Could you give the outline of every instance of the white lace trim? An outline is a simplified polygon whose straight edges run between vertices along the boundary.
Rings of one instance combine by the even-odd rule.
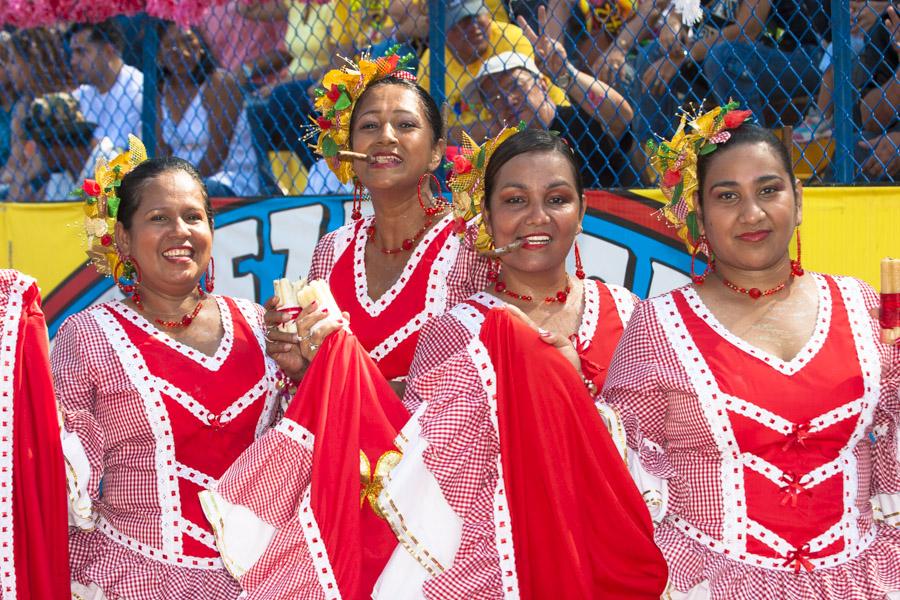
[[[795,374],[813,359],[823,346],[828,334],[831,322],[832,304],[831,292],[824,277],[815,273],[807,273],[816,280],[818,296],[818,310],[816,324],[813,333],[802,348],[790,361],[786,361],[754,346],[732,333],[718,321],[692,287],[688,286],[680,289],[690,307],[697,316],[701,318],[715,331],[733,345],[748,354],[762,361],[783,374],[789,376]]]
[[[453,218],[453,212],[446,215],[431,228],[423,237],[418,244],[404,267],[398,280],[377,300],[372,300],[369,295],[365,264],[365,250],[368,238],[365,230],[374,222],[374,217],[367,217],[362,226],[358,229],[353,250],[354,283],[357,299],[361,307],[372,317],[376,317],[389,307],[400,292],[421,261],[422,257],[435,239],[446,227]],[[450,235],[445,246],[455,245],[458,250],[459,242],[456,236]],[[432,279],[433,273],[429,275],[429,283],[433,283]],[[448,262],[447,271],[452,266],[452,262]],[[446,292],[443,299],[446,304]],[[443,281],[446,286],[446,276]]]
[[[795,424],[788,420],[764,408],[751,403],[745,400],[722,392],[722,396],[727,409],[750,419],[767,428],[784,435],[791,435]],[[868,402],[865,398],[860,398],[835,408],[830,411],[819,416],[809,422],[809,431],[812,433],[824,430],[842,421],[857,416]]]
[[[451,235],[432,264],[427,283],[424,309],[412,318],[403,326],[383,341],[369,353],[372,359],[378,361],[382,359],[409,337],[420,330],[423,325],[429,318],[443,314],[447,310],[448,290],[448,276],[455,263],[460,247],[457,236]],[[407,279],[406,275],[401,275],[397,283],[406,283]]]
[[[281,433],[307,450],[312,451],[314,446],[314,434],[298,423],[288,418],[282,418],[273,429]]]
[[[326,600],[339,600],[341,596],[331,565],[325,545],[316,520],[311,507],[311,489],[308,485],[300,505],[298,517],[316,573],[319,584]]]
[[[583,285],[584,295],[584,304],[577,334],[580,344],[586,347],[592,343],[599,320],[599,300],[600,294],[597,286],[604,285],[598,281],[590,280],[585,280]]]
[[[485,318],[483,313],[471,305],[464,303],[460,303],[451,309],[450,313],[469,331],[471,335],[478,337],[480,330]],[[470,301],[480,304],[490,309],[504,305],[501,301],[484,292],[478,292],[470,298]]]
[[[130,340],[124,330],[109,309],[101,305],[89,311],[103,332],[125,372],[143,400],[147,422],[153,433],[155,440],[154,460],[156,469],[157,497],[161,511],[160,521],[162,544],[161,554],[169,555],[180,553],[182,549],[182,536],[177,523],[181,517],[180,506],[180,495],[173,467],[175,463],[175,447],[171,423],[159,390],[152,383],[152,378],[144,376],[148,370],[142,355]]]
[[[182,518],[182,531],[187,535],[212,550],[218,552],[214,535],[205,530],[200,526],[183,517]]]
[[[102,515],[98,520],[97,530],[119,544],[132,551],[152,560],[178,567],[184,567],[213,570],[224,569],[223,561],[219,558],[203,558],[184,555],[179,552],[170,552],[157,549],[122,534],[115,529]]]
[[[631,292],[624,287],[612,284],[605,284],[607,288],[610,292],[615,302],[624,329],[630,319],[636,305]]]
[[[212,425],[211,418],[218,416],[196,400],[192,396],[166,380],[156,376],[150,376],[150,384],[156,388],[150,388],[154,391],[159,391],[173,399],[207,427]],[[260,380],[251,388],[218,415],[220,424],[225,424],[233,420],[249,407],[253,405],[274,383],[269,381],[267,377]]]
[[[728,553],[732,559],[754,566],[780,571],[794,571],[793,564],[785,564],[787,559],[786,555],[782,558],[771,558],[733,550],[718,540],[714,539],[693,526],[685,520],[675,515],[669,515],[666,520],[679,531],[688,538],[696,541],[715,552],[722,554]],[[833,567],[851,560],[867,549],[876,538],[876,529],[873,525],[866,534],[847,544],[844,549],[839,553],[822,558],[807,558],[815,569]],[[810,551],[814,552],[828,545],[838,538],[834,530],[847,526],[843,522],[839,522],[815,540],[816,546],[810,543]],[[752,533],[755,537],[766,529],[755,523]],[[783,546],[789,553],[795,549],[782,539]],[[826,541],[835,535],[831,542]],[[748,521],[748,530],[751,528]]]
[[[333,259],[327,273],[322,274],[325,280],[329,279],[334,266],[351,245],[354,239],[356,222],[352,222],[336,230],[332,240],[332,253]],[[360,230],[363,234],[367,226],[365,222]],[[368,219],[372,217],[365,217]]]
[[[25,291],[36,281],[31,278],[18,273],[10,285],[6,309],[0,329],[0,400],[0,441],[4,450],[0,455],[0,520],[4,526],[0,528],[0,579],[3,598],[15,598],[17,585],[14,562],[13,476],[13,460],[14,420],[13,405],[15,378],[15,357],[18,340],[18,332],[23,309],[23,299]]]
[[[234,332],[232,318],[230,309],[224,300],[217,295],[212,295],[219,309],[224,334],[217,350],[213,356],[209,356],[168,336],[149,322],[145,317],[119,300],[111,302],[106,305],[149,335],[201,366],[213,372],[218,371],[230,355],[234,341]]]
[[[235,304],[253,333],[260,350],[260,354],[263,358],[266,375],[265,383],[265,403],[256,427],[255,437],[260,437],[272,423],[274,414],[279,398],[275,388],[275,384],[278,365],[266,354],[264,337],[265,333],[256,304],[246,299],[233,298]]]
[[[834,459],[804,474],[799,474],[798,482],[804,489],[810,489],[820,484],[830,478],[842,472],[847,466],[847,458],[844,452]],[[787,474],[778,467],[755,455],[748,453],[742,453],[740,457],[744,465],[779,486],[785,486]]]
[[[498,555],[504,599],[519,599],[519,594],[511,518],[506,497],[505,481],[503,470],[502,458],[498,452],[496,460],[497,481],[493,499],[493,517],[495,529],[495,545]],[[491,422],[499,442],[500,434],[498,419],[498,409],[496,401],[496,375],[487,350],[476,335],[467,346],[467,351],[475,367],[487,396]]]
[[[204,489],[213,489],[218,483],[217,479],[190,467],[179,462],[175,462],[174,466],[174,470],[177,476],[181,478],[189,481]]]

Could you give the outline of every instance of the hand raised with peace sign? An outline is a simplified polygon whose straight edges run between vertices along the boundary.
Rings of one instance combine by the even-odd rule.
[[[564,46],[561,42],[546,35],[546,31],[549,17],[545,6],[540,5],[537,12],[540,36],[536,33],[521,15],[517,17],[517,22],[527,38],[534,47],[536,62],[541,71],[552,78],[567,71],[568,56]]]

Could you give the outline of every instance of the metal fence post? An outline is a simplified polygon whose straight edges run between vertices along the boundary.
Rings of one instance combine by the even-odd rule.
[[[833,49],[834,89],[833,103],[834,107],[834,135],[835,145],[833,163],[833,175],[836,183],[852,183],[855,162],[854,157],[854,132],[855,126],[853,118],[854,113],[853,106],[854,98],[852,84],[852,54],[850,34],[851,23],[849,0],[831,0],[831,21]]]
[[[442,107],[446,100],[445,87],[446,70],[445,65],[445,45],[446,41],[445,18],[445,0],[428,0],[430,61],[429,65],[430,75],[430,88],[429,92],[438,105]]]
[[[142,140],[150,157],[156,156],[157,147],[156,128],[158,116],[157,107],[159,72],[157,61],[159,42],[155,19],[146,18],[142,21],[144,31],[142,53],[143,75],[142,120]]]

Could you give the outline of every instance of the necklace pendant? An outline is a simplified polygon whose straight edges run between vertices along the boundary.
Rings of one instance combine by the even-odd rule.
[[[762,292],[757,288],[750,288],[747,292],[747,293],[751,298],[755,300],[760,298],[762,296]]]

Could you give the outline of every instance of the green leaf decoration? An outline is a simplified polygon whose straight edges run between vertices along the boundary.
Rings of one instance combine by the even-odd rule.
[[[517,125],[517,129],[520,133],[521,132],[525,130],[527,126],[526,122],[524,120],[520,120],[518,124]]]
[[[699,227],[697,219],[697,215],[695,211],[692,211],[687,214],[686,219],[686,225],[691,239],[695,240],[699,239],[700,235]]]
[[[121,173],[121,165],[117,165],[112,169],[117,178]]]
[[[672,199],[669,204],[670,207],[678,203],[681,198],[684,190],[684,182],[680,181],[673,189]]]
[[[345,91],[341,95],[335,104],[333,109],[340,111],[345,110],[350,107],[352,103],[350,97]]]
[[[482,147],[475,156],[475,165],[477,169],[482,169],[484,166],[485,153]]]
[[[338,146],[331,136],[325,136],[322,141],[322,150],[323,156],[327,158],[331,158],[337,155],[338,150]]]
[[[86,201],[90,206],[92,198],[86,195],[82,188],[77,188],[72,190],[69,195],[84,199],[86,198]]]
[[[346,84],[339,84],[337,89],[344,93],[346,93],[347,89],[345,85]]]
[[[326,118],[333,121],[336,115],[336,111],[332,108],[328,112],[327,111]]]
[[[120,203],[120,198],[112,196],[107,199],[107,213],[110,218],[117,218],[117,215]]]
[[[718,146],[714,143],[708,143],[702,147],[699,151],[700,155],[707,155],[716,150]]]
[[[314,91],[316,98],[320,98],[324,96],[327,92],[322,88],[316,88]]]
[[[653,140],[648,140],[645,145],[649,153],[654,154],[656,153],[658,146]]]

